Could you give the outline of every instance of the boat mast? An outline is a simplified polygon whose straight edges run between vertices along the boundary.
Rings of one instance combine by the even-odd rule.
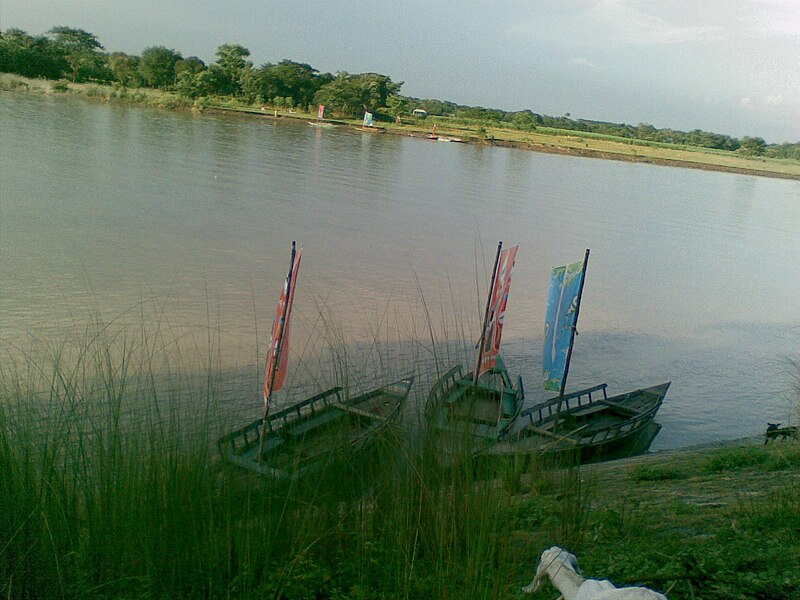
[[[484,347],[487,323],[488,320],[497,273],[502,246],[502,240],[498,244],[496,256],[494,264],[493,273],[489,289],[482,327],[481,335],[479,341],[477,358],[473,378],[473,384],[477,385],[478,380],[480,373],[480,366],[482,359]]]
[[[573,348],[574,339],[577,332],[577,325],[585,278],[590,251],[590,249],[586,249],[582,272],[580,287],[578,293],[574,321],[570,335],[570,341],[564,369],[564,373],[561,384],[561,388],[559,396],[563,396],[565,391],[570,362]]]
[[[261,462],[265,440],[267,436],[268,428],[268,418],[269,408],[275,377],[280,364],[280,360],[282,351],[284,334],[287,323],[287,312],[289,308],[288,304],[291,298],[291,294],[294,283],[296,247],[296,242],[292,240],[292,245],[290,267],[286,285],[286,303],[283,316],[276,315],[276,318],[280,318],[277,343],[274,350],[275,355],[271,370],[266,376],[269,382],[268,391],[264,393],[265,409],[263,420],[259,446],[258,461]]]

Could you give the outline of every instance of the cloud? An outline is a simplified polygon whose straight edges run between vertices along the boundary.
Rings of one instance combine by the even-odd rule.
[[[645,47],[740,40],[744,37],[751,39],[786,37],[800,38],[800,0],[673,0],[658,2],[651,0],[594,0],[546,2],[552,8],[521,16],[516,15],[504,31],[508,36],[535,41],[579,46],[618,45]]]
[[[567,3],[548,13],[540,11],[528,18],[516,18],[506,29],[507,36],[543,42],[584,46],[609,45],[650,46],[682,44],[698,41],[706,42],[722,38],[724,31],[715,17],[717,13],[700,11],[693,0],[675,0],[665,3],[654,3],[647,0],[591,0],[584,3]]]
[[[742,97],[739,102],[740,106],[747,109],[752,107],[752,100],[748,97]]]
[[[661,16],[655,13],[653,9],[658,9],[659,5],[638,0],[598,0],[592,10],[596,19],[606,27],[616,30],[617,40],[634,45],[662,45],[688,43],[694,41],[707,41],[720,35],[722,30],[718,25],[704,24],[680,24],[680,14],[669,11]]]
[[[750,18],[751,30],[761,34],[771,36],[787,36],[800,37],[800,3],[796,0],[755,0],[752,4],[752,11]]]

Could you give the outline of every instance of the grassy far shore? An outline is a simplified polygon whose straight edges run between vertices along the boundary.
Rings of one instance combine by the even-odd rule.
[[[459,123],[444,117],[430,117],[423,119],[409,117],[398,123],[379,123],[380,128],[394,134],[425,137],[435,128],[438,136],[459,139],[468,143],[503,146],[542,152],[656,164],[800,180],[800,161],[762,157],[743,157],[734,152],[687,146],[634,140],[606,135],[548,128],[525,131]],[[222,111],[273,119],[296,119],[302,121],[315,119],[316,115],[297,110],[276,110],[270,107],[256,106],[228,99],[203,98],[195,101],[182,98],[173,93],[143,88],[130,90],[95,84],[77,84],[60,81],[29,79],[9,74],[0,74],[0,90],[26,91],[36,93],[68,93],[100,100],[110,100],[166,108],[205,111]],[[362,126],[359,120],[338,120],[341,124],[353,127]]]
[[[0,598],[271,598],[275,599],[524,598],[520,588],[531,580],[541,550],[556,544],[576,553],[586,576],[666,590],[671,599],[784,599],[800,597],[800,448],[796,440],[764,444],[753,440],[712,448],[667,452],[593,466],[536,461],[467,461],[452,469],[441,469],[431,445],[409,443],[409,431],[395,430],[365,456],[335,461],[320,475],[286,485],[248,478],[221,465],[212,443],[226,428],[220,415],[222,380],[215,361],[199,348],[197,358],[171,356],[163,331],[129,331],[103,325],[95,335],[0,364]],[[550,599],[556,594],[548,585],[531,598]],[[426,390],[417,388],[415,402],[423,401]]]

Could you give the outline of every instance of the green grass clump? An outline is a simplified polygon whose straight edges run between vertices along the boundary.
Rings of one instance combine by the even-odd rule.
[[[718,450],[708,461],[705,468],[710,472],[715,472],[737,470],[762,465],[770,460],[770,454],[763,448],[759,446],[746,447]]]
[[[663,466],[641,466],[634,469],[630,476],[633,481],[641,482],[648,481],[660,481],[682,479],[688,475],[679,469]]]

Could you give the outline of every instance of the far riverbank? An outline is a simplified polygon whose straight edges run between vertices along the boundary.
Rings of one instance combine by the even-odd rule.
[[[732,152],[663,144],[652,144],[642,141],[563,130],[538,130],[529,131],[455,123],[443,117],[409,118],[397,123],[381,123],[370,131],[428,139],[439,142],[456,142],[513,148],[547,153],[735,173],[758,176],[800,180],[800,161],[759,157],[744,157]],[[222,112],[257,119],[306,121],[314,120],[316,116],[305,112],[280,110],[249,105],[233,100],[204,98],[194,101],[182,98],[172,93],[149,89],[123,89],[93,84],[74,84],[61,81],[35,80],[5,73],[0,75],[0,91],[17,91],[41,94],[69,94],[97,101],[111,101],[162,108],[203,112]],[[337,119],[334,124],[363,131],[360,120]],[[435,129],[437,140],[431,135]]]

